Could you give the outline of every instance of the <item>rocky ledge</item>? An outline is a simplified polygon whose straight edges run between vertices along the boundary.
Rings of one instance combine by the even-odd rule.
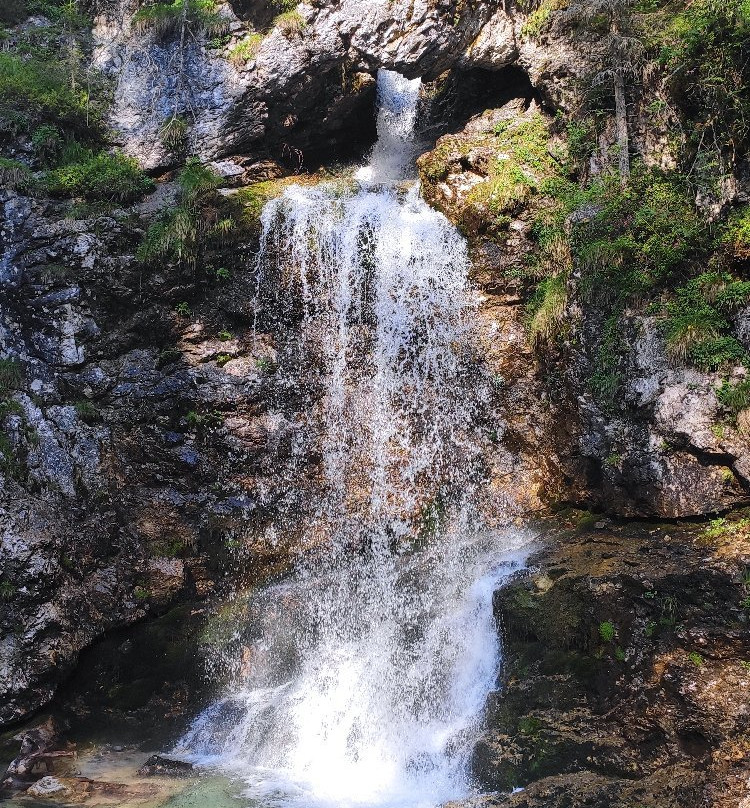
[[[665,808],[706,805],[737,808],[746,805],[750,758],[747,730],[750,724],[750,578],[750,522],[743,516],[717,519],[708,526],[634,523],[619,525],[578,515],[579,526],[553,532],[546,547],[532,560],[533,570],[495,594],[495,611],[505,639],[505,659],[500,689],[488,700],[487,728],[474,752],[473,769],[482,788],[495,792],[468,804],[509,808],[555,807],[630,808],[649,805]]]

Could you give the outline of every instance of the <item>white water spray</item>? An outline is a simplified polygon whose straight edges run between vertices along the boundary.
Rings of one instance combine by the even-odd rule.
[[[483,526],[470,505],[482,482],[482,436],[475,423],[483,384],[473,352],[471,324],[475,303],[468,281],[466,245],[448,221],[420,200],[416,185],[407,191],[396,187],[414,158],[414,132],[419,84],[390,73],[380,73],[378,141],[358,189],[292,187],[265,208],[258,266],[259,290],[271,282],[302,299],[300,358],[320,367],[324,385],[318,441],[322,449],[325,485],[310,528],[326,537],[325,552],[301,562],[292,578],[259,594],[256,612],[269,615],[241,675],[222,699],[201,715],[181,744],[194,758],[241,774],[248,781],[248,796],[270,806],[431,806],[469,794],[468,762],[485,700],[498,672],[499,648],[492,613],[492,592],[522,559],[525,536]]]

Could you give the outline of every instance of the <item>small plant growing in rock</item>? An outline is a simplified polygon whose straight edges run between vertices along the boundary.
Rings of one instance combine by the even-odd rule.
[[[0,583],[0,600],[7,601],[11,600],[15,596],[17,589],[10,581],[5,580]]]
[[[217,355],[216,360],[218,367],[222,367],[232,360],[234,357],[230,354],[222,354]]]
[[[133,595],[137,601],[142,602],[148,600],[150,596],[149,590],[144,587],[140,586],[136,586],[133,591]]]
[[[273,22],[274,27],[278,29],[282,34],[288,38],[298,35],[303,31],[306,26],[306,21],[298,11],[292,10],[281,14],[276,17]]]
[[[30,169],[23,163],[19,161],[0,157],[0,186],[4,187],[10,190],[24,190],[30,188],[34,182],[34,178]]]
[[[261,357],[256,360],[255,365],[258,370],[264,373],[271,373],[275,368],[275,366],[271,359],[267,357]]]
[[[229,341],[233,338],[231,333],[226,330],[222,330],[218,335],[219,340],[223,342]]]
[[[215,270],[215,276],[218,281],[224,282],[230,279],[231,275],[230,270],[224,267],[220,267]]]
[[[188,125],[184,118],[177,115],[173,115],[160,127],[159,136],[162,143],[169,151],[180,153],[184,151],[187,145]]]
[[[703,657],[697,652],[693,651],[688,654],[688,658],[696,667],[700,667],[703,665],[704,661]]]
[[[227,55],[230,62],[239,66],[251,61],[255,58],[262,44],[264,39],[263,35],[256,33],[247,35],[239,42],[230,49]]]
[[[22,386],[25,377],[22,364],[17,360],[10,357],[5,359],[0,359],[0,395],[6,395],[18,389]]]
[[[101,420],[101,415],[92,402],[86,399],[83,399],[76,402],[74,406],[78,417],[85,423],[89,425],[93,425]]]
[[[188,302],[183,301],[178,303],[175,307],[175,311],[178,316],[183,317],[188,317],[192,315],[192,310]]]
[[[615,634],[615,625],[610,621],[604,621],[599,624],[599,635],[602,641],[606,643],[610,643],[614,640]]]
[[[620,646],[615,647],[615,657],[619,663],[625,662],[626,656],[625,650]]]

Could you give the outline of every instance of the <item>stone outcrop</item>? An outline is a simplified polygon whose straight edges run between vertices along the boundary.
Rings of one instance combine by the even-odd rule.
[[[750,441],[741,426],[727,419],[716,392],[728,373],[705,373],[670,359],[659,318],[632,309],[623,316],[622,393],[618,407],[609,410],[594,398],[587,380],[598,370],[597,339],[605,327],[600,310],[582,300],[581,279],[574,274],[569,281],[565,318],[570,327],[561,345],[531,350],[526,333],[526,307],[530,294],[523,279],[527,262],[533,254],[531,197],[510,210],[507,222],[491,210],[489,197],[476,191],[487,184],[500,147],[495,133],[510,121],[525,121],[542,114],[533,101],[529,107],[520,99],[472,119],[462,131],[439,138],[434,150],[418,159],[425,197],[459,226],[470,240],[476,282],[483,292],[482,317],[487,326],[488,369],[505,379],[506,399],[502,410],[509,417],[508,445],[525,448],[527,479],[536,477],[546,499],[590,504],[601,510],[620,515],[678,517],[713,513],[746,503],[750,489]],[[740,366],[729,373],[733,384],[745,376]],[[552,136],[549,149],[554,152],[556,136]]]
[[[750,715],[747,700],[748,677],[747,586],[744,575],[750,551],[745,520],[723,522],[711,529],[680,526],[592,524],[579,518],[579,527],[548,536],[548,546],[536,557],[534,572],[495,594],[496,616],[503,629],[505,662],[500,691],[488,702],[487,728],[475,751],[473,765],[482,788],[502,792],[479,800],[477,804],[529,808],[536,806],[630,806],[634,804],[739,806],[746,793],[750,756],[746,735]],[[523,793],[509,795],[513,787],[523,787]]]

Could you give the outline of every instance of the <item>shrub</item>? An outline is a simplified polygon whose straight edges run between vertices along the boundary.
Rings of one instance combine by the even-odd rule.
[[[750,379],[744,379],[733,385],[727,380],[724,380],[719,388],[716,392],[717,398],[722,405],[735,415],[746,408],[750,407]]]
[[[54,195],[65,196],[81,196],[90,200],[101,200],[124,203],[133,202],[154,189],[155,183],[143,173],[136,160],[117,152],[113,153],[101,152],[97,154],[89,154],[84,160],[64,165],[49,172],[46,181],[49,192]]]
[[[568,298],[566,280],[562,275],[557,275],[542,280],[527,307],[528,325],[529,332],[532,343],[535,347],[551,342],[558,333],[563,322]]]
[[[610,621],[604,621],[599,624],[599,636],[603,642],[610,643],[614,640],[615,634],[615,625]]]
[[[0,157],[0,186],[12,190],[24,190],[30,188],[34,183],[34,178],[32,173],[28,166],[18,161]]]
[[[22,365],[18,360],[10,358],[0,359],[0,396],[4,397],[13,392],[21,388],[25,380],[25,376]]]
[[[306,22],[299,12],[293,10],[282,13],[274,19],[273,24],[284,36],[289,37],[300,34],[306,26]]]
[[[257,54],[264,39],[263,35],[257,33],[253,33],[246,36],[229,50],[228,57],[233,64],[241,65],[254,59]]]
[[[139,31],[153,31],[159,38],[165,38],[178,32],[184,23],[191,32],[215,36],[222,34],[228,29],[229,20],[220,13],[217,3],[212,0],[174,0],[170,3],[158,2],[144,6],[137,11],[131,20]]]

